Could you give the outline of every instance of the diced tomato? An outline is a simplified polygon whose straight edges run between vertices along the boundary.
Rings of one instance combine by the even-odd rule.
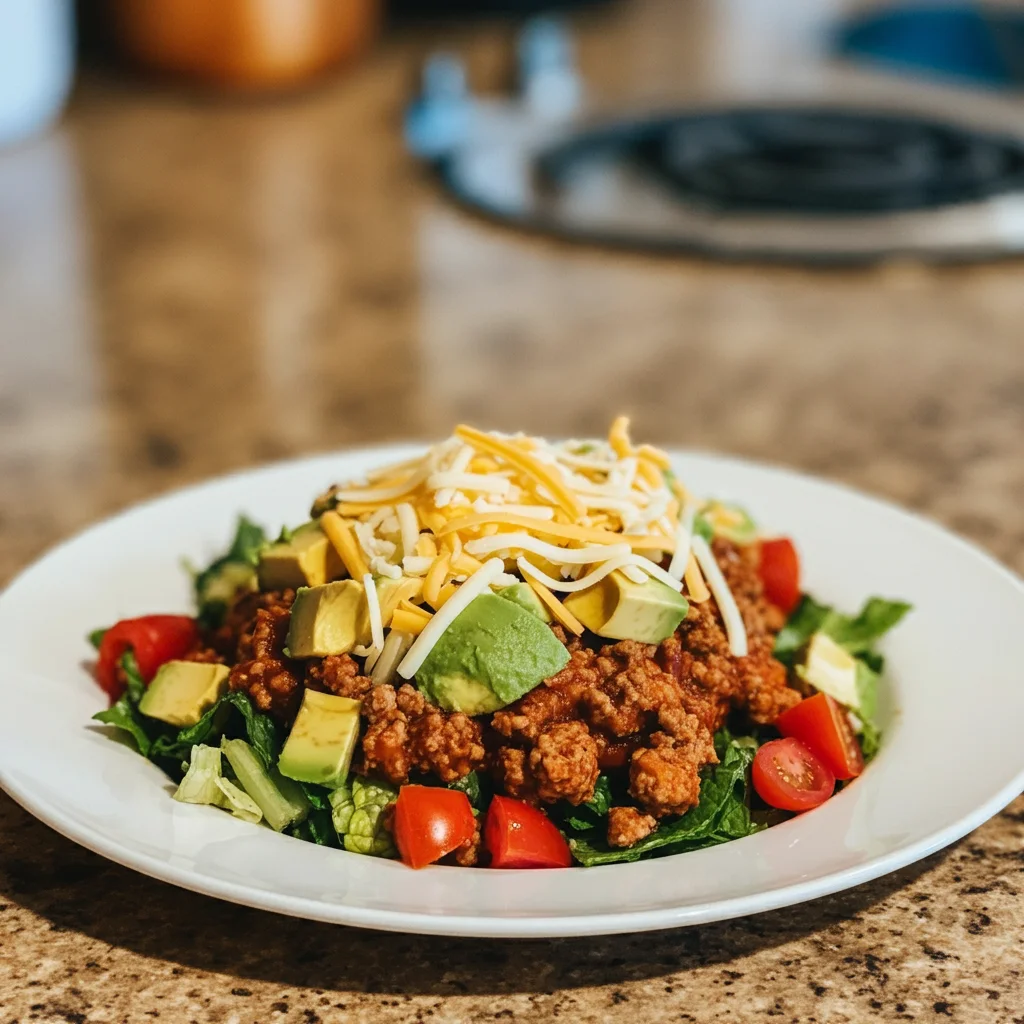
[[[416,785],[405,785],[401,789],[395,806],[393,832],[402,860],[412,868],[421,868],[433,863],[472,839],[476,827],[471,805],[466,794],[458,790]]]
[[[781,715],[775,723],[782,736],[795,737],[818,756],[832,772],[837,780],[846,780],[858,776],[864,770],[864,758],[844,708],[828,694],[819,693],[802,701]]]
[[[770,806],[783,810],[801,812],[819,806],[833,794],[836,779],[831,771],[820,759],[796,738],[784,738],[767,742],[757,751],[752,768],[752,780],[757,794]]]
[[[570,867],[572,860],[568,845],[558,829],[542,811],[521,801],[507,797],[495,796],[488,811],[484,834],[485,845],[491,857],[491,866],[497,868],[557,868]]]
[[[193,649],[198,639],[198,630],[195,620],[188,616],[156,614],[120,621],[106,631],[100,645],[95,673],[97,681],[113,700],[119,699],[124,688],[117,676],[117,665],[128,648],[133,651],[142,677],[148,684],[162,664],[181,657]]]
[[[794,610],[800,599],[800,572],[799,559],[792,541],[786,538],[762,541],[761,547],[759,571],[764,587],[765,595],[769,601],[788,614]]]

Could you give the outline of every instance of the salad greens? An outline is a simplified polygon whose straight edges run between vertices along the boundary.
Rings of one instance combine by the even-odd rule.
[[[852,710],[861,726],[858,732],[865,760],[877,754],[881,736],[877,723],[877,697],[878,687],[885,659],[873,649],[878,640],[901,621],[911,608],[908,603],[875,597],[869,598],[855,616],[846,615],[805,595],[777,637],[774,649],[775,658],[792,668],[797,666],[804,650],[815,633],[824,633],[855,659],[858,706]]]
[[[391,785],[366,779],[356,776],[346,785],[331,793],[330,802],[333,809],[333,824],[347,851],[381,857],[393,857],[397,853],[390,833],[384,826],[384,813],[387,807],[397,799],[398,791]]]
[[[229,810],[236,816],[253,823],[259,822],[263,816],[260,806],[241,788],[222,774],[222,751],[218,748],[198,744],[192,748],[190,761],[183,779],[173,797],[180,802],[217,806]]]
[[[230,600],[239,589],[256,589],[256,568],[261,550],[268,540],[264,529],[244,516],[239,516],[234,537],[228,551],[203,570],[194,574],[194,588],[198,611],[197,617],[202,624],[209,627],[216,627],[222,622]]]
[[[757,749],[757,742],[749,737],[734,738],[724,729],[714,737],[721,762],[705,772],[701,785],[699,804],[681,817],[663,821],[654,832],[629,848],[611,848],[605,840],[603,826],[592,826],[578,835],[570,835],[569,844],[575,859],[584,866],[635,861],[656,850],[660,856],[711,846],[755,833],[764,827],[752,821],[749,804],[749,770]],[[569,829],[573,829],[574,816],[565,822]]]

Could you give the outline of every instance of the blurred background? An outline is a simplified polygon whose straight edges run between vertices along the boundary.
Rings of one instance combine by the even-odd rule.
[[[1024,276],[1016,255],[1024,246],[1024,17],[1018,5],[852,3],[841,0],[616,0],[560,6],[522,0],[90,0],[5,0],[0,22],[0,584],[56,539],[113,510],[181,483],[263,461],[364,442],[443,436],[456,421],[559,435],[602,433],[615,412],[631,412],[637,438],[764,458],[832,476],[929,512],[1023,568]]]

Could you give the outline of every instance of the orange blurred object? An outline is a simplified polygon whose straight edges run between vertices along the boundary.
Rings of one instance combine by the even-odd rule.
[[[226,88],[252,90],[283,88],[300,84],[365,51],[374,36],[379,23],[381,0],[112,0],[111,7],[117,37],[129,56],[143,67]]]

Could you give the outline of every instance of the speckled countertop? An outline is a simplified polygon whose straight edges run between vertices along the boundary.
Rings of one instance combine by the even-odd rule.
[[[102,515],[185,482],[268,459],[370,440],[441,435],[456,419],[557,434],[601,431],[612,408],[631,410],[640,436],[778,461],[859,486],[925,512],[1024,570],[1024,269],[1019,263],[965,270],[902,266],[828,274],[613,256],[531,240],[481,224],[450,209],[405,157],[394,129],[416,55],[431,41],[420,36],[389,44],[354,74],[306,97],[267,104],[205,103],[96,76],[84,82],[60,131],[0,159],[0,584],[57,540]],[[567,1019],[575,1021],[1024,1021],[1024,800],[949,850],[886,879],[804,906],[728,923],[653,935],[506,943],[384,935],[292,920],[216,902],[136,875],[75,847],[0,796],[0,1021],[447,1022]],[[583,67],[610,94],[718,85],[728,67],[729,5],[638,2],[583,22]],[[494,28],[461,36],[478,79],[500,75],[507,40]],[[763,91],[768,62],[744,65],[725,89]],[[686,39],[694,60],[681,63],[670,39]]]

